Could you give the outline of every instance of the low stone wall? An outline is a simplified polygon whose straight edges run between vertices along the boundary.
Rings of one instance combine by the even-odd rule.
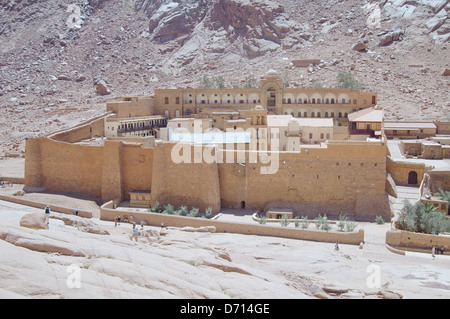
[[[407,250],[425,250],[431,252],[432,247],[435,245],[440,248],[442,246],[444,247],[446,252],[450,252],[450,236],[438,235],[433,235],[418,233],[409,232],[400,230],[392,230],[386,232],[386,244],[396,248]]]
[[[42,209],[43,213],[44,212],[44,208],[48,205],[46,203],[42,203],[23,199],[23,198],[18,197],[14,196],[0,195],[0,200],[8,201],[11,202],[22,205],[29,206]],[[60,206],[53,205],[49,205],[51,210],[52,211],[67,214],[71,214],[73,213],[73,209],[68,208]],[[92,214],[91,212],[83,211],[78,210],[78,216],[86,218],[92,218]]]
[[[100,209],[100,220],[114,221],[117,216],[121,216],[121,220],[125,219],[139,223],[143,219],[147,225],[173,227],[186,227],[184,226],[196,227],[215,226],[216,232],[225,233],[231,233],[288,238],[312,241],[335,243],[359,245],[364,239],[364,230],[361,229],[357,232],[348,233],[331,231],[329,232],[313,230],[306,230],[289,227],[281,227],[265,225],[227,222],[217,220],[171,215],[152,213],[144,213],[120,211],[113,209],[114,203],[115,202],[111,201],[104,204]]]

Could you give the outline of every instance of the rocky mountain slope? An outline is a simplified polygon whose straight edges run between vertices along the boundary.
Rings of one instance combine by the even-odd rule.
[[[243,85],[249,76],[258,78],[270,69],[276,69],[290,86],[308,86],[313,80],[333,88],[338,72],[350,72],[365,85],[366,89],[378,92],[380,105],[384,108],[389,119],[449,119],[449,77],[442,74],[449,68],[450,6],[449,0],[385,0],[381,1],[349,0],[300,1],[282,0],[74,0],[12,0],[0,3],[0,145],[0,154],[9,153],[21,154],[24,150],[24,138],[65,128],[104,111],[105,102],[126,95],[149,95],[154,88],[181,87],[198,87],[204,74],[209,77],[223,76],[227,87]],[[304,68],[294,66],[292,60],[319,59],[321,64]],[[98,83],[104,84],[98,92]]]

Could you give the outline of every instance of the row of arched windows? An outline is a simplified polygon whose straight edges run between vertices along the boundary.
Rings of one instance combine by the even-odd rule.
[[[301,118],[313,118],[317,117],[318,118],[322,118],[322,112],[313,112],[309,113],[305,111],[306,112],[297,112],[297,115],[293,112],[289,113],[294,117]],[[324,112],[323,114],[323,118],[336,118],[335,114],[337,114],[337,118],[347,118],[349,113],[345,112],[337,112],[339,113],[331,112]],[[288,115],[288,112],[284,112],[284,115]]]

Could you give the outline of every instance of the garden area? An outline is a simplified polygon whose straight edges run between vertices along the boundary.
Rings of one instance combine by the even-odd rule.
[[[404,206],[395,224],[397,229],[402,230],[419,233],[437,235],[445,233],[450,233],[450,219],[448,219],[445,213],[439,212],[436,211],[436,207],[429,203],[417,202],[413,204],[407,200],[405,200]],[[450,191],[439,190],[439,192],[433,195],[438,196],[443,200],[450,202]]]

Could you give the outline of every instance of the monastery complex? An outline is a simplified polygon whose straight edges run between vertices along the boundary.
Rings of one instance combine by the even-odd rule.
[[[260,81],[260,87],[243,89],[157,89],[150,97],[123,97],[121,101],[108,103],[104,114],[75,127],[43,137],[26,139],[25,188],[88,194],[101,198],[103,202],[114,201],[129,201],[132,207],[149,207],[155,204],[194,207],[204,210],[211,207],[215,213],[224,208],[247,209],[263,212],[279,209],[288,210],[295,216],[308,216],[312,218],[320,214],[335,217],[341,212],[358,220],[373,220],[377,215],[389,220],[392,215],[388,195],[396,196],[395,185],[421,186],[424,191],[450,190],[450,172],[419,161],[411,162],[396,159],[387,142],[394,139],[405,158],[440,160],[450,157],[450,122],[392,122],[384,120],[383,110],[377,107],[377,93],[347,89],[325,88],[284,88],[281,77],[274,71],[269,71]],[[448,205],[440,207],[448,215]]]

